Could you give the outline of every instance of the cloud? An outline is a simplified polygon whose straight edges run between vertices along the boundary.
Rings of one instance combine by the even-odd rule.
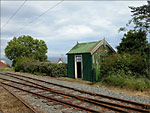
[[[128,6],[139,6],[148,3],[145,1],[65,1],[36,20],[29,24],[28,23],[30,22],[55,4],[60,1],[27,1],[20,11],[17,14],[9,23],[5,28],[6,29],[1,29],[1,39],[5,48],[8,41],[12,39],[14,36],[29,35],[35,38],[45,41],[49,49],[48,55],[52,56],[56,56],[62,53],[64,54],[68,51],[75,45],[77,41],[82,42],[95,41],[100,40],[106,37],[106,39],[113,47],[117,46],[120,42],[123,34],[118,34],[118,29],[126,24],[131,17],[130,8],[129,10]],[[16,10],[23,2],[15,1],[11,2],[6,1],[2,1],[1,8],[1,24],[4,25],[7,20]]]
[[[57,33],[62,35],[63,36],[78,37],[86,35],[88,35],[94,32],[90,27],[83,25],[68,25],[70,26],[65,26],[58,30]]]

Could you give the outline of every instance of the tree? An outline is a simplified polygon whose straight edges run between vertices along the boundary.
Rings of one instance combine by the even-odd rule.
[[[134,25],[134,30],[138,30],[141,29],[146,31],[150,33],[150,29],[149,31],[150,25],[150,5],[149,0],[147,5],[139,6],[140,7],[129,6],[129,7],[131,10],[132,16],[131,14],[132,17],[126,25],[126,27],[129,27],[129,25]],[[124,27],[122,29],[121,27],[119,31],[123,31],[127,28]]]
[[[128,36],[127,35],[130,32],[133,30],[134,30],[134,32],[137,31],[137,32],[141,30],[147,32],[147,36],[149,37],[149,41],[150,41],[150,37],[148,36],[148,32],[150,36],[150,1],[148,0],[147,0],[148,4],[146,5],[145,5],[138,7],[129,7],[131,10],[132,15],[131,15],[132,17],[126,25],[126,27],[122,27],[118,30],[121,31],[126,31],[128,27],[130,29],[131,29],[127,34],[124,34],[124,37]],[[144,59],[146,59],[147,65],[147,67],[146,67],[148,71],[146,72],[148,72],[148,76],[150,76],[150,48],[149,44],[146,44],[146,49],[145,47],[145,43],[144,45],[141,45],[144,47],[141,47],[140,43],[136,45],[139,45],[139,49],[136,49],[135,51],[140,50],[138,51],[142,53],[140,54],[145,54]],[[125,41],[124,41],[125,42],[121,44],[117,47],[118,51],[118,52],[122,52],[125,51],[123,52],[129,51],[127,52],[133,53],[131,52],[135,53],[134,50],[132,47],[137,47],[135,46],[129,47],[129,45],[126,45],[124,44],[128,42],[128,40],[123,38],[122,41],[123,42],[123,40],[127,40]],[[146,39],[144,38],[145,34],[142,39],[142,34],[141,36],[141,40]],[[133,41],[135,41],[135,40],[136,39],[132,38]],[[143,51],[144,48],[144,53]],[[133,28],[132,26],[133,24]],[[131,41],[130,39],[129,41]],[[133,43],[135,42],[131,42]],[[129,48],[131,49],[128,49]]]
[[[118,51],[118,53],[125,53],[123,52],[131,54],[141,53],[139,54],[144,55],[145,53],[145,51],[147,47],[148,43],[146,39],[146,35],[147,35],[146,31],[144,31],[140,29],[139,31],[131,30],[126,33],[128,34],[124,34],[124,38],[123,36],[122,41],[119,46],[116,47]]]
[[[34,39],[30,36],[21,36],[17,38],[15,36],[10,42],[9,40],[8,44],[5,49],[5,55],[8,59],[13,60],[13,67],[17,58],[30,57],[37,60],[42,61],[48,60],[47,59],[47,55],[46,55],[48,47],[47,49],[47,46],[43,40]]]

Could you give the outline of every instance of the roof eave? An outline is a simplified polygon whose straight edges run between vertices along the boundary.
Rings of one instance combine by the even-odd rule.
[[[68,53],[65,55],[76,54],[91,54],[91,52],[85,52],[81,53]]]
[[[90,51],[91,55],[102,45],[103,45],[103,40],[102,40]]]
[[[101,41],[95,46],[96,47],[91,50],[91,55],[94,54],[95,51],[101,46],[105,44],[114,52],[116,53],[116,51],[109,45],[107,41],[103,40]]]

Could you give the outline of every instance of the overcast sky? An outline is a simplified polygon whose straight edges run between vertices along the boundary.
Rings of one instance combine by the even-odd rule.
[[[118,29],[125,26],[125,25],[131,17],[130,8],[129,10],[128,6],[140,6],[147,3],[147,1],[69,1],[64,1],[60,4],[40,17],[35,20],[34,19],[50,8],[61,1],[27,1],[24,5],[14,17],[9,22],[5,27],[1,29],[1,41],[2,57],[4,57],[4,49],[9,41],[15,36],[17,37],[23,35],[29,35],[37,39],[44,40],[48,47],[48,54],[47,52],[48,57],[65,55],[77,42],[81,43],[82,42],[97,41],[101,40],[105,37],[106,41],[114,48],[121,42],[121,38],[123,37],[123,33],[118,33]],[[8,20],[20,6],[25,1],[1,1],[1,26],[4,26]],[[33,20],[33,22],[29,24]]]

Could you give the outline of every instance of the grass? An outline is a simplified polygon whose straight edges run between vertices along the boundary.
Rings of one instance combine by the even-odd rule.
[[[134,90],[141,91],[150,91],[150,79],[146,78],[141,78],[129,77],[117,75],[109,75],[111,76],[104,77],[100,82],[100,84],[105,84],[103,85],[109,86],[123,88]]]
[[[12,68],[0,68],[0,71],[14,71],[14,69]]]
[[[3,88],[1,86],[0,88],[0,106],[1,104],[0,108],[1,106],[0,110],[4,113],[34,113],[31,111],[27,108],[18,100]]]

